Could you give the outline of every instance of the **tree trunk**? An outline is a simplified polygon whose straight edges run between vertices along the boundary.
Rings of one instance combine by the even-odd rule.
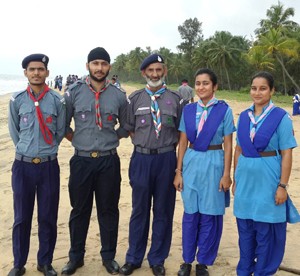
[[[298,93],[300,91],[300,87],[299,86],[294,80],[285,67],[283,63],[277,54],[276,53],[276,58],[278,62],[279,62],[282,67],[282,68],[288,77],[292,82],[297,89]]]

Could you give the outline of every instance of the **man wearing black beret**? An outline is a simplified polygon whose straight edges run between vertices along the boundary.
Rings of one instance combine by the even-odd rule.
[[[57,220],[60,184],[60,172],[57,158],[58,146],[64,137],[65,129],[65,111],[64,98],[46,85],[45,80],[49,75],[48,66],[49,58],[43,54],[33,54],[23,58],[22,65],[29,84],[27,88],[19,92],[13,94],[9,104],[9,115],[8,119],[9,131],[16,148],[16,154],[12,169],[12,184],[14,203],[14,221],[12,238],[14,261],[14,268],[9,272],[8,276],[17,276],[25,274],[25,266],[28,256],[30,240],[31,225],[34,207],[35,197],[37,198],[38,214],[38,226],[39,248],[37,256],[37,269],[47,276],[57,276],[56,272],[52,266],[53,254],[57,236]]]
[[[84,266],[85,246],[93,203],[93,199],[95,195],[98,221],[100,230],[101,246],[100,254],[102,258],[102,263],[109,274],[119,274],[119,266],[115,260],[118,233],[119,215],[118,202],[119,204],[121,178],[120,169],[120,161],[117,151],[120,139],[128,136],[128,132],[123,128],[126,120],[126,97],[124,93],[110,82],[107,77],[111,68],[109,54],[103,47],[97,47],[88,53],[86,68],[90,75],[70,85],[65,94],[67,117],[66,138],[71,141],[75,151],[70,161],[69,195],[72,207],[69,223],[71,246],[69,253],[69,261],[62,270],[62,274],[71,275],[80,267]],[[70,126],[73,117],[76,126],[74,130]],[[119,122],[119,128],[114,128]]]
[[[178,130],[183,104],[182,100],[177,92],[169,90],[164,82],[167,74],[167,68],[161,55],[156,53],[145,58],[140,67],[141,72],[147,83],[145,88],[134,92],[128,97],[127,116],[125,129],[129,131],[134,145],[134,151],[131,158],[129,169],[129,176],[132,189],[132,211],[129,228],[129,248],[126,255],[126,262],[120,270],[122,275],[129,275],[142,265],[147,245],[150,221],[151,203],[153,212],[152,233],[151,244],[147,259],[154,275],[165,275],[164,263],[169,253],[172,236],[172,228],[176,191],[173,185],[176,165],[176,147],[178,140]]]

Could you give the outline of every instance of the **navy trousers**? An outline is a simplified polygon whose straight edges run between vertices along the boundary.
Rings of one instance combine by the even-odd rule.
[[[248,276],[254,274],[254,276],[267,276],[275,274],[280,265],[284,255],[286,239],[286,222],[280,223],[273,223],[257,222],[250,219],[241,219],[237,218],[237,222],[239,237],[240,259],[236,270],[238,276]]]
[[[118,234],[119,214],[118,206],[120,195],[120,185],[121,181],[120,168],[120,160],[118,154],[96,158],[73,156],[70,161],[70,168],[69,191],[72,209],[70,216],[69,226],[71,243],[71,247],[69,253],[69,257],[71,261],[78,261],[83,259],[85,254],[85,246],[93,204],[93,198],[95,194],[98,221],[100,230],[101,245],[102,245],[100,253],[103,260],[110,260],[115,258]]]
[[[37,260],[39,265],[51,264],[53,259],[53,254],[56,242],[57,234],[57,220],[59,197],[60,178],[59,174],[60,172],[57,159],[42,163],[36,164],[15,160],[12,167],[12,184],[14,204],[14,221],[12,237],[13,243],[14,267],[20,268],[26,264],[29,252],[31,228],[35,197],[37,198],[37,203],[39,248],[37,256]]]
[[[153,213],[151,246],[147,257],[150,266],[159,264],[163,264],[165,260],[168,256],[171,244],[172,234],[173,216],[174,212],[176,191],[173,185],[176,165],[176,152],[170,152],[154,155],[150,155],[134,152],[131,158],[129,170],[130,185],[132,186],[132,211],[129,228],[129,248],[126,255],[126,262],[132,263],[138,265],[142,263],[145,253],[147,245],[149,230],[151,205],[153,205],[152,209]]]
[[[190,214],[184,213],[182,223],[182,236],[183,258],[185,263],[193,263],[197,251],[197,259],[198,263],[208,265],[213,265],[217,255],[222,233],[223,227],[223,215],[207,215],[199,213]]]

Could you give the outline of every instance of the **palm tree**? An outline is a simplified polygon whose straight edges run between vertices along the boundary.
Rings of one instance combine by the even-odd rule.
[[[266,11],[267,19],[262,19],[259,24],[260,24],[260,28],[256,29],[255,32],[257,35],[261,35],[266,33],[271,29],[280,30],[282,33],[287,35],[295,30],[299,25],[295,22],[289,19],[289,18],[294,16],[295,12],[294,8],[290,8],[284,9],[284,6],[278,1],[278,5],[273,5]]]
[[[246,60],[252,65],[254,66],[257,71],[264,70],[269,70],[273,71],[275,67],[274,64],[274,60],[270,55],[270,54],[265,52],[262,48],[254,47],[252,47],[245,55]]]
[[[179,54],[175,54],[173,59],[172,62],[172,63],[169,67],[169,73],[173,75],[176,79],[176,82],[179,83],[179,76],[181,76],[183,74],[184,70],[184,65],[182,55],[180,52]]]
[[[284,57],[289,58],[295,58],[299,59],[299,54],[300,44],[296,39],[290,38],[285,37],[287,36],[283,36],[280,30],[271,29],[265,34],[260,36],[257,46],[254,46],[254,48],[258,48],[258,51],[263,51],[268,54],[277,61],[280,65],[282,69],[284,76],[286,75],[291,81],[298,91],[300,91],[300,87],[294,80],[287,70],[285,64]],[[287,92],[285,87],[285,89],[285,95]]]
[[[228,70],[228,66],[233,63],[236,57],[240,55],[241,49],[237,45],[237,41],[236,37],[232,36],[229,32],[222,31],[220,32],[216,32],[210,41],[209,46],[207,53],[212,64],[220,66],[224,71],[226,75],[229,90],[231,90],[231,86],[229,76]]]

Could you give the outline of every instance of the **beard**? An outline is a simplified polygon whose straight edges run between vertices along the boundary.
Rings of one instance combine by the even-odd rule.
[[[146,76],[144,77],[147,83],[150,87],[155,88],[162,86],[165,80],[165,77],[164,76],[160,78],[161,79],[155,81],[150,78]]]
[[[103,77],[99,77],[101,78],[95,76],[91,71],[89,68],[89,72],[90,78],[96,82],[102,83],[100,82],[102,82],[106,79],[109,74],[109,70]]]

